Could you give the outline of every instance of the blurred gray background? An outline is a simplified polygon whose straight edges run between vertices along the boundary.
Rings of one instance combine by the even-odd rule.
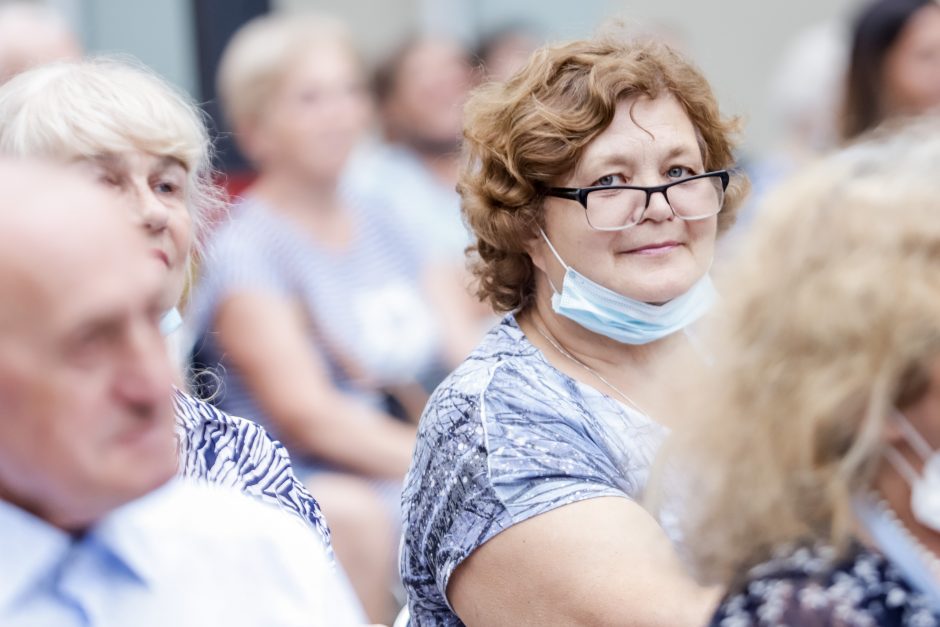
[[[273,10],[313,9],[332,12],[349,20],[368,58],[377,58],[408,33],[421,30],[450,32],[474,44],[478,37],[508,22],[530,23],[547,40],[567,39],[591,34],[601,26],[620,19],[630,29],[659,31],[684,46],[715,86],[724,111],[746,117],[745,152],[756,156],[769,148],[774,138],[774,122],[768,89],[786,45],[807,28],[826,22],[845,22],[860,0],[780,0],[763,2],[746,0],[581,0],[577,2],[561,0],[269,0]],[[124,52],[134,55],[193,94],[199,94],[193,0],[49,0],[70,18],[90,51]],[[233,8],[239,0],[230,0]]]

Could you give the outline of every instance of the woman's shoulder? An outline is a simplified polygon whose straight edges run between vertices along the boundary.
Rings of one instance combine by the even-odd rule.
[[[270,437],[262,426],[250,420],[225,413],[207,401],[201,400],[177,388],[174,397],[174,405],[177,424],[183,453],[190,451],[202,458],[219,461],[221,456],[230,459],[244,459],[250,457],[279,457],[286,454],[284,447],[278,442]]]
[[[448,430],[453,430],[455,423],[471,423],[474,427],[492,417],[495,408],[497,415],[501,407],[520,407],[544,403],[569,392],[534,346],[528,342],[512,314],[508,314],[491,329],[473,352],[441,383],[430,397],[422,419],[422,427],[433,429],[443,424]],[[490,409],[490,413],[484,410],[484,405]]]
[[[285,244],[292,236],[289,229],[285,229],[276,215],[258,199],[247,197],[239,200],[232,208],[225,220],[215,226],[208,241],[209,254],[205,262],[211,263],[216,257],[235,257],[260,248],[275,252],[282,250]],[[224,262],[232,262],[231,258],[225,258]]]
[[[209,403],[196,398],[180,390],[175,390],[174,403],[180,452],[180,475],[201,480],[211,484],[233,488],[296,515],[313,527],[328,550],[330,546],[330,534],[318,503],[295,475],[287,451],[278,441],[271,438],[262,426],[252,421],[225,413]]]
[[[445,379],[440,388],[457,390],[477,395],[485,393],[494,387],[509,387],[525,394],[531,385],[544,384],[557,389],[559,375],[542,356],[537,348],[530,343],[518,325],[514,316],[511,312],[501,319],[486,335],[474,351]]]
[[[793,625],[820,626],[834,624],[849,626],[873,625],[902,626],[913,625],[940,626],[940,616],[933,614],[924,597],[913,589],[896,568],[880,554],[856,544],[844,555],[827,546],[804,546],[780,551],[770,560],[753,568],[739,590],[725,597],[712,620],[712,626]]]

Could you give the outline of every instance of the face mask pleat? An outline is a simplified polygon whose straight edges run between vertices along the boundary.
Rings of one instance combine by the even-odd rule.
[[[553,288],[552,306],[555,313],[570,319],[585,328],[625,344],[638,345],[647,344],[666,337],[691,325],[705,314],[716,300],[717,295],[708,273],[698,281],[685,293],[661,305],[654,305],[622,295],[592,281],[565,263],[542,229],[540,233],[555,257],[566,270],[561,292],[548,279]]]

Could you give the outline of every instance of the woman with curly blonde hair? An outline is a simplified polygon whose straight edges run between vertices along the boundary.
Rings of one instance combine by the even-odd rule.
[[[478,295],[506,315],[474,352],[434,393],[422,418],[416,452],[403,494],[404,526],[401,566],[414,624],[699,624],[716,599],[685,576],[659,523],[638,504],[652,459],[669,427],[665,416],[649,411],[652,392],[671,376],[660,368],[663,357],[689,340],[684,331],[709,308],[714,294],[708,275],[717,234],[729,228],[748,182],[732,169],[734,121],[722,117],[707,81],[688,61],[664,45],[606,37],[543,48],[509,81],[485,85],[472,96],[465,110],[465,165],[459,182],[463,213],[476,239],[472,266],[479,281]]]
[[[940,625],[940,465],[940,333],[940,186],[934,169],[940,160],[940,127],[924,122],[894,135],[871,139],[825,161],[782,188],[764,209],[748,244],[723,277],[729,287],[708,340],[716,346],[710,367],[681,362],[672,368],[686,383],[675,388],[676,416],[690,421],[665,448],[665,475],[680,477],[678,494],[669,489],[666,503],[676,503],[688,555],[702,582],[723,585],[729,592],[713,621],[713,625]]]

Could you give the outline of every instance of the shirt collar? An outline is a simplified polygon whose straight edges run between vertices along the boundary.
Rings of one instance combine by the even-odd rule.
[[[162,519],[161,514],[165,509],[166,503],[179,488],[180,483],[177,479],[173,479],[162,487],[113,511],[94,528],[91,533],[97,543],[123,564],[130,573],[146,585],[159,580],[164,574],[161,565],[165,562],[162,545],[157,537],[159,524],[154,522]]]
[[[113,511],[90,529],[81,540],[76,540],[67,532],[6,501],[0,500],[0,553],[3,557],[3,566],[0,570],[0,612],[13,603],[15,599],[52,572],[76,543],[94,543],[96,548],[103,550],[132,577],[147,585],[160,578],[162,562],[159,543],[153,541],[153,530],[148,522],[162,507],[163,503],[177,487],[178,482],[172,479],[167,485]]]
[[[0,500],[0,553],[3,557],[3,568],[0,568],[0,612],[13,603],[15,599],[47,574],[58,564],[69,549],[73,539],[68,533],[49,524],[28,512],[4,500]]]

